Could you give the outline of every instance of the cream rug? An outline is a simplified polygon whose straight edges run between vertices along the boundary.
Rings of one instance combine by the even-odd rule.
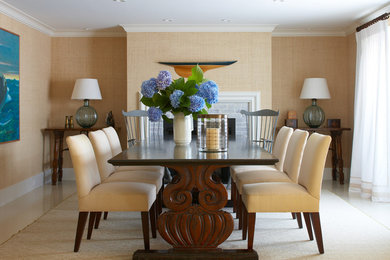
[[[291,219],[291,215],[286,213],[266,214],[257,214],[255,239],[254,246],[259,255],[259,259],[305,259],[309,258],[328,259],[390,259],[390,230],[366,215],[329,191],[323,189],[320,210],[325,251],[325,255],[319,255],[315,241],[309,241],[306,229],[298,229],[296,221]],[[77,218],[77,196],[74,195],[17,234],[4,244],[0,246],[0,259],[130,259],[134,251],[143,247],[140,213],[110,213],[107,221],[102,220],[99,229],[94,231],[91,240],[86,240],[86,231],[78,253],[73,252],[74,241]],[[241,241],[241,231],[235,229],[229,239],[222,244],[221,248],[246,248],[246,241]],[[170,246],[158,236],[158,239],[151,239],[151,249],[166,249]],[[237,219],[234,223],[237,227]]]

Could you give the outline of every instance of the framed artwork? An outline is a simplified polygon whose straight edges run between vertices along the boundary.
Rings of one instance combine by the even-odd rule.
[[[20,53],[20,45],[19,36],[6,30],[0,28],[0,143],[15,141],[20,140],[20,107],[19,94],[20,92],[19,87],[19,65],[20,61],[19,57]]]

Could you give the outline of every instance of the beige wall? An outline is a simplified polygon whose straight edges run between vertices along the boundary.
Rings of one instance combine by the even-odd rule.
[[[50,117],[49,126],[56,127],[63,127],[66,115],[74,115],[79,107],[83,105],[83,101],[79,100],[71,100],[71,96],[76,78],[97,78],[102,96],[102,100],[91,100],[89,104],[96,109],[98,114],[98,121],[94,127],[104,127],[107,113],[112,109],[116,125],[120,128],[120,135],[125,137],[126,132],[121,111],[126,109],[126,37],[117,37],[109,38],[101,37],[99,38],[52,38],[52,67],[50,93],[50,97],[52,108]],[[70,162],[68,153],[64,153],[65,162],[63,167],[72,167]],[[75,127],[78,127],[76,121],[74,121]],[[121,143],[125,143],[124,137]]]
[[[221,91],[261,91],[261,103],[262,107],[269,107],[272,105],[271,60],[271,33],[127,33],[127,69],[128,73],[127,78],[127,106],[128,110],[134,109],[138,108],[139,100],[138,92],[143,81],[156,76],[160,70],[169,70],[175,79],[179,77],[172,68],[167,66],[158,64],[161,61],[226,61],[237,60],[237,63],[221,68],[210,70],[205,73],[205,77],[213,80],[218,84]]]
[[[278,125],[283,125],[284,121],[287,117],[287,111],[294,110],[297,112],[299,127],[305,127],[302,116],[305,108],[311,104],[311,100],[303,100],[299,99],[301,89],[305,78],[314,77],[322,77],[327,79],[331,98],[327,100],[318,100],[318,105],[322,107],[325,112],[326,119],[331,118],[341,118],[341,127],[353,127],[354,74],[355,47],[354,36],[352,35],[348,37],[272,37],[272,76],[273,84],[272,88],[273,92],[272,100],[273,108],[280,110],[281,114]],[[352,131],[344,133],[343,142],[343,148],[344,166],[350,168],[350,161],[352,142]],[[328,159],[327,167],[330,167],[329,158],[329,154]]]
[[[20,141],[0,144],[0,189],[4,188],[40,173],[42,172],[43,152],[43,136],[41,130],[46,127],[50,114],[49,88],[51,57],[51,42],[50,37],[16,21],[0,13],[0,27],[17,34],[20,36]]]

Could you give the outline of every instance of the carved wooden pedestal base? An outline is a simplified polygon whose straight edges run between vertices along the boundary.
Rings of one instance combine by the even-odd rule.
[[[169,250],[148,250],[150,251],[142,250],[137,250],[133,255],[133,260],[158,260],[162,259],[183,260],[195,259],[210,260],[247,260],[258,260],[258,255],[256,251],[243,249],[231,250],[223,249],[217,250],[179,250],[171,249]]]

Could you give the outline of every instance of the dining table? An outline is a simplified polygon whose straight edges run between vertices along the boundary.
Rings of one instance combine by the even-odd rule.
[[[228,141],[227,152],[207,152],[199,151],[196,140],[192,140],[189,145],[175,145],[174,140],[159,139],[136,142],[119,154],[107,161],[115,166],[158,165],[173,169],[176,173],[171,182],[166,185],[163,191],[163,202],[166,208],[158,217],[157,225],[159,234],[172,248],[165,250],[136,250],[133,255],[133,259],[259,259],[256,250],[240,249],[223,249],[219,247],[233,233],[234,221],[231,213],[224,209],[228,201],[228,191],[215,172],[220,168],[236,165],[272,165],[278,162],[277,158],[262,148],[259,143],[237,138]]]

